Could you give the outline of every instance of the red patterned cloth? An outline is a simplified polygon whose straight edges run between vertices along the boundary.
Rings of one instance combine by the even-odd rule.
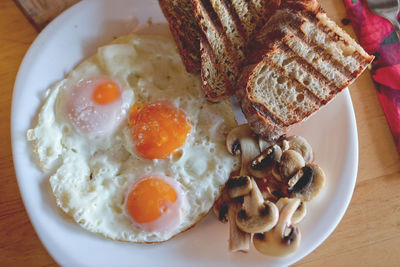
[[[359,39],[360,44],[368,53],[372,54],[376,57],[372,64],[371,74],[377,90],[378,96],[389,125],[397,147],[398,152],[400,153],[400,43],[392,25],[388,20],[374,14],[369,10],[365,0],[343,0],[347,11],[347,15]]]

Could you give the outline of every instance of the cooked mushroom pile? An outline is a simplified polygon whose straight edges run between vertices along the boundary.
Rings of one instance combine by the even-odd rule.
[[[325,174],[319,166],[313,163],[313,151],[306,139],[300,136],[283,137],[273,143],[268,142],[253,133],[246,123],[235,128],[228,134],[226,142],[227,148],[230,153],[241,157],[241,169],[232,174],[225,187],[220,198],[214,203],[214,211],[220,221],[229,223],[230,230],[229,245],[229,250],[248,252],[252,236],[254,247],[263,254],[274,256],[285,256],[296,251],[300,245],[301,233],[297,225],[304,217],[306,213],[306,202],[310,201],[318,195],[325,183]]]

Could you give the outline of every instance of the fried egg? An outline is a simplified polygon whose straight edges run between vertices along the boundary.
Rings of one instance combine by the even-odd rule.
[[[83,61],[62,80],[48,89],[45,101],[39,112],[35,126],[26,133],[37,156],[40,168],[51,171],[49,180],[57,205],[85,229],[111,239],[134,242],[159,242],[167,240],[192,226],[208,213],[230,174],[238,165],[237,159],[227,152],[225,146],[225,136],[237,124],[229,103],[209,104],[202,96],[200,78],[185,71],[174,42],[169,34],[132,34],[117,39],[107,45],[100,47],[95,55]]]

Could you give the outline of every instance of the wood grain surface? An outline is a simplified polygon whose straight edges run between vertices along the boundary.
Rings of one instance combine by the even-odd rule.
[[[81,0],[14,0],[17,6],[19,6],[21,10],[26,16],[29,21],[39,30],[43,28],[54,18],[64,10],[69,7]]]
[[[368,71],[367,70],[350,88],[351,95],[356,115],[359,138],[359,161],[357,183],[351,203],[342,221],[329,238],[313,252],[294,266],[400,266],[400,164],[398,155]],[[1,179],[0,194],[0,266],[57,266],[55,262],[49,255],[41,243],[32,226],[22,203],[13,167],[10,133],[10,115],[13,87],[17,72],[24,55],[38,33],[23,15],[21,11],[12,0],[0,0],[0,126],[0,175]],[[331,18],[341,25],[341,19],[346,16],[342,0],[320,0]],[[354,36],[350,26],[343,27]]]

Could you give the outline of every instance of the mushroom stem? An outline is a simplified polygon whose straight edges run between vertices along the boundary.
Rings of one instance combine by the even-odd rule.
[[[260,154],[260,152],[259,148],[255,139],[250,136],[245,136],[247,137],[243,137],[240,141],[241,151],[241,163],[240,176],[245,176],[249,174],[249,170],[250,164],[253,159]]]
[[[248,170],[250,163],[256,156],[260,154],[260,150],[257,138],[250,128],[248,124],[243,124],[231,130],[228,135],[226,141],[227,150],[232,154],[235,155],[241,154],[241,163],[240,176],[244,176],[248,175]]]
[[[299,199],[295,198],[293,199],[289,199],[288,203],[286,204],[280,212],[280,214],[278,222],[276,226],[276,232],[280,234],[283,238],[285,236],[285,232],[287,228],[287,227],[291,226],[292,222],[291,221],[293,215],[301,203]]]
[[[229,250],[235,252],[237,251],[248,252],[250,247],[250,239],[251,235],[239,229],[236,224],[236,217],[241,205],[240,204],[233,201],[232,201],[229,208],[228,212],[229,230]]]
[[[307,211],[306,210],[306,204],[300,200],[300,203],[298,207],[291,217],[291,222],[292,224],[296,224],[300,222],[305,216]],[[284,198],[280,198],[276,203],[277,208],[278,206],[279,211],[282,211],[285,206],[294,201],[296,201],[296,198],[292,198],[282,197]]]
[[[224,188],[221,193],[220,197],[216,200],[213,206],[213,210],[215,214],[219,221],[226,223],[228,220],[227,216],[231,200],[230,199],[226,188]]]
[[[262,194],[253,178],[251,178],[252,189],[249,195],[244,196],[244,201],[243,205],[246,209],[249,216],[254,216],[258,214],[259,212],[259,207],[263,204],[264,200]]]
[[[228,189],[228,193],[231,198],[235,198],[246,195],[251,191],[252,187],[251,178],[248,176],[234,176],[229,179],[226,185],[227,191]]]

